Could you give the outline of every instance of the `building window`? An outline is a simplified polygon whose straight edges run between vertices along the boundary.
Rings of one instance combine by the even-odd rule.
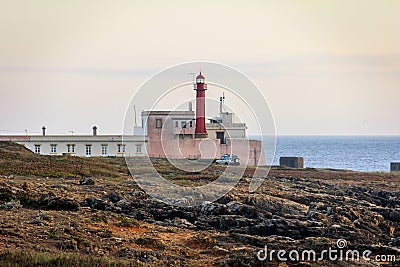
[[[108,148],[108,145],[102,145],[102,155],[107,155],[108,154],[108,150],[107,152]]]
[[[55,144],[51,144],[51,153],[57,153],[57,145]]]
[[[177,121],[175,121],[175,127],[178,128],[179,126],[179,122]]]
[[[162,128],[162,119],[156,119],[156,128]]]
[[[117,152],[120,153],[125,153],[125,144],[118,144],[117,147]]]
[[[67,152],[70,153],[75,153],[75,144],[67,144]]]
[[[181,121],[181,128],[186,128],[186,121]]]
[[[136,145],[136,153],[141,153],[142,151],[142,146],[140,145]]]
[[[41,145],[35,145],[35,150],[34,151],[36,154],[40,154],[41,152]]]
[[[92,146],[90,145],[86,145],[86,156],[91,156],[92,152]]]
[[[192,128],[193,126],[193,121],[191,119],[189,122],[189,127]]]

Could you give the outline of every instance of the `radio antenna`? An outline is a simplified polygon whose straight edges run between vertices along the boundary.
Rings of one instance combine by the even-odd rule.
[[[136,108],[134,104],[134,111],[135,123],[135,127],[137,127],[137,119]]]
[[[188,74],[191,75],[192,75],[193,80],[193,84],[195,84],[195,74],[196,73],[192,72]]]
[[[220,97],[220,105],[219,110],[220,108],[220,113],[222,113],[223,109],[223,104],[225,100],[225,96],[223,91],[223,95],[224,96]]]

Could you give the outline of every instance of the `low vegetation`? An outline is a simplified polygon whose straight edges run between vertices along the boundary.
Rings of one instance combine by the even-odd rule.
[[[7,252],[0,254],[0,266],[7,266],[30,267],[74,267],[78,266],[83,267],[132,267],[141,266],[136,263],[130,261],[124,260],[112,260],[108,258],[85,255],[77,253],[60,253],[56,254],[45,252]]]
[[[6,175],[52,177],[58,178],[62,177],[67,178],[69,177],[76,178],[87,176],[91,176],[113,178],[117,177],[122,174],[127,174],[128,170],[126,166],[123,158],[94,158],[86,159],[88,158],[65,156],[53,156],[37,155],[24,147],[10,142],[0,142],[0,174]]]

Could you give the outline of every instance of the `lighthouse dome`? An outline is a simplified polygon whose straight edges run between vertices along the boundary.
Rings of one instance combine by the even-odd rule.
[[[196,78],[196,83],[205,83],[205,78],[201,73],[200,71],[200,73]]]
[[[196,78],[196,79],[200,78],[204,79],[205,78],[202,74],[201,71],[200,73]]]

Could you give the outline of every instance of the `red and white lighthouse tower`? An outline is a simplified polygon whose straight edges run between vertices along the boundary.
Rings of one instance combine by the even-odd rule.
[[[196,82],[194,86],[194,90],[196,90],[196,118],[195,137],[198,138],[204,138],[208,137],[208,136],[205,125],[205,90],[207,90],[207,85],[205,82],[205,77],[200,73],[196,78]]]

